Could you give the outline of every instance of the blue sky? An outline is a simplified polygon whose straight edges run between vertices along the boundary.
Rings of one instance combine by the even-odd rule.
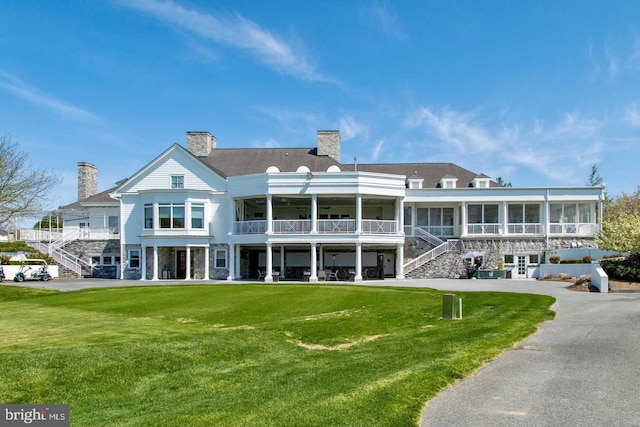
[[[317,129],[339,129],[342,136],[342,159],[344,163],[401,162],[452,162],[473,171],[512,182],[514,186],[585,185],[592,165],[596,163],[611,195],[632,192],[640,182],[636,172],[640,154],[640,1],[491,0],[345,1],[253,1],[143,0],[89,1],[4,0],[0,6],[0,133],[10,133],[32,157],[35,166],[49,168],[64,178],[52,196],[52,207],[76,201],[77,161],[89,161],[99,166],[99,190],[110,188],[118,180],[130,176],[175,142],[184,144],[186,130],[208,130],[217,137],[219,147],[315,147]]]

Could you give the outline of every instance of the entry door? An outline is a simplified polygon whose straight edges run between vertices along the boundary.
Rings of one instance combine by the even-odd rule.
[[[90,225],[91,224],[82,222],[80,223],[79,224],[79,231],[80,239],[85,239],[89,237],[89,233]]]
[[[527,278],[528,255],[515,255],[514,258],[515,266],[512,277],[515,278]]]
[[[177,250],[176,253],[176,278],[179,279],[185,279],[186,277],[186,251],[184,250]]]

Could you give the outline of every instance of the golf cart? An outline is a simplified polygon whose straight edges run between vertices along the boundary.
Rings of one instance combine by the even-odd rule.
[[[25,280],[36,280],[47,281],[51,279],[51,276],[48,270],[48,265],[45,260],[41,259],[25,259],[23,265],[21,265],[19,270],[16,274],[14,278],[14,282],[22,282]]]

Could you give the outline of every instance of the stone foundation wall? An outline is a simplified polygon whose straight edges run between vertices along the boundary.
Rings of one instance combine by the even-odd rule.
[[[120,257],[120,241],[117,239],[110,239],[108,240],[77,240],[70,242],[63,247],[64,250],[91,264],[91,257],[105,255],[115,256]],[[83,275],[90,275],[91,277],[106,278],[117,278],[117,270],[116,266],[101,266],[101,268],[94,268],[90,271],[83,266]],[[73,272],[66,270],[70,276],[74,276]],[[114,267],[112,268],[105,268],[107,267]]]

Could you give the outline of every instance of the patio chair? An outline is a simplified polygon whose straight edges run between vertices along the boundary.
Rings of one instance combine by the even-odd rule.
[[[318,281],[326,281],[326,274],[325,270],[319,270],[318,273]]]
[[[260,280],[264,279],[266,275],[266,271],[264,270],[262,270],[258,269],[258,279]]]
[[[326,278],[326,282],[327,281],[333,280],[338,281],[338,270],[334,271],[329,271],[329,273]]]

